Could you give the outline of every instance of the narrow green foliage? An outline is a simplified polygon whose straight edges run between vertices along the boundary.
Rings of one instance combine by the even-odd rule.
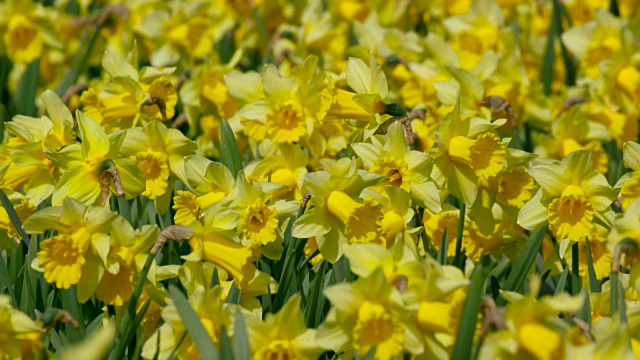
[[[552,90],[554,59],[555,61],[555,39],[561,34],[561,22],[559,9],[557,1],[553,1],[553,12],[550,29],[547,38],[547,42],[544,55],[541,75],[542,75],[541,81],[543,85],[544,94],[548,96],[551,95]]]
[[[108,358],[111,360],[120,359],[123,357],[126,347],[129,343],[139,324],[134,321],[136,314],[138,301],[142,292],[146,279],[152,264],[156,258],[156,254],[149,254],[139,277],[128,305],[124,316],[117,333],[112,349]]]
[[[320,322],[322,313],[321,309],[324,302],[324,297],[323,292],[325,279],[324,278],[327,262],[323,259],[319,268],[312,281],[309,295],[307,305],[305,309],[305,321],[308,327],[315,328]]]
[[[221,162],[228,167],[235,179],[239,171],[243,168],[238,147],[235,136],[228,122],[224,119],[223,119],[220,126],[221,148],[222,157]]]
[[[234,281],[231,286],[231,287],[227,296],[227,301],[225,302],[232,304],[239,304],[242,292],[241,290],[237,288],[235,281]]]
[[[585,300],[583,305],[581,309],[576,313],[576,317],[586,322],[587,324],[591,324],[591,308],[590,301],[588,293],[585,288],[581,292],[583,297]]]
[[[542,240],[546,231],[546,226],[545,226],[538,229],[533,232],[524,248],[513,265],[511,271],[506,280],[503,290],[512,291],[517,291],[523,283],[536,258],[536,255],[541,248]],[[498,301],[498,305],[505,305],[505,300],[501,297]]]
[[[30,238],[24,230],[22,226],[22,223],[17,214],[11,202],[4,191],[0,188],[0,200],[11,221],[18,232],[18,233],[27,246],[28,247],[30,243]]]
[[[69,337],[72,342],[76,342],[82,339],[86,333],[82,310],[79,301],[78,302],[76,287],[74,286],[69,289],[60,291],[60,295],[62,302],[62,308],[70,313],[73,318],[77,320],[80,325],[77,329],[70,324],[65,324],[66,331],[65,332]]]
[[[221,359],[227,359],[231,360],[235,359],[230,339],[224,326],[222,326],[220,330],[220,350],[219,355]]]
[[[554,294],[556,295],[560,294],[565,291],[566,284],[569,272],[568,267],[565,267],[556,285],[555,292]]]
[[[572,295],[577,295],[580,291],[581,287],[580,285],[579,262],[579,246],[577,242],[572,245],[572,262],[571,285],[571,291]]]
[[[466,300],[463,308],[451,359],[458,360],[469,359],[471,355],[471,351],[473,343],[474,335],[482,298],[482,287],[487,275],[483,265],[479,263],[474,270],[471,279]]]
[[[195,311],[191,306],[186,298],[178,288],[174,286],[170,286],[169,291],[174,302],[174,304],[187,330],[203,359],[210,359],[215,360],[220,359],[220,353],[218,349],[202,324]]]
[[[589,284],[590,291],[594,293],[598,293],[601,291],[600,288],[595,271],[593,262],[592,253],[589,240],[587,237],[586,241],[587,261],[588,268]]]
[[[40,60],[36,60],[28,65],[18,84],[18,87],[15,94],[12,99],[13,114],[17,114],[29,116],[35,116],[36,112],[35,99],[37,96],[40,66]]]
[[[234,328],[233,337],[232,343],[235,360],[250,360],[250,352],[248,336],[245,323],[244,317],[241,310],[239,308],[235,314]]]
[[[74,57],[72,65],[68,69],[56,89],[57,96],[63,96],[66,91],[77,82],[79,77],[84,71],[88,61],[93,51],[94,46],[99,35],[100,34],[101,24],[97,23],[90,35],[89,32],[85,32],[79,50]]]
[[[448,227],[445,227],[441,241],[440,248],[438,252],[437,259],[438,262],[443,265],[447,265],[447,261],[448,233]]]
[[[464,225],[466,210],[466,204],[461,203],[460,207],[460,211],[457,231],[456,246],[456,250],[454,259],[453,264],[462,270],[464,268],[465,258],[462,248],[462,239],[463,235]]]
[[[0,250],[0,290],[7,288],[8,293],[11,298],[13,306],[17,308],[19,305],[16,298],[15,293],[14,287],[10,276],[8,271],[7,264]]]

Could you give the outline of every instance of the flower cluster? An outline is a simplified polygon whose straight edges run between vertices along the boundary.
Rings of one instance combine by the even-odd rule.
[[[577,1],[494,0],[418,1],[375,0],[229,1],[64,1],[4,0],[0,8],[0,358],[84,357],[91,358],[163,358],[310,359],[323,358],[510,359],[633,358],[640,355],[640,306],[640,155],[639,134],[640,72],[640,5],[636,0]]]

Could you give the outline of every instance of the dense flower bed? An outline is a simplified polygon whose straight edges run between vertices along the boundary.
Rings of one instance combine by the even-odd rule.
[[[0,335],[0,359],[53,358],[357,359],[627,359],[640,355],[640,146],[637,141],[640,97],[640,6],[636,0],[455,0],[156,1],[0,0]]]

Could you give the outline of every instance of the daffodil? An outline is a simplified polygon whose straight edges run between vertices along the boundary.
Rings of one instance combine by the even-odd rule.
[[[460,269],[447,265],[441,265],[430,257],[426,257],[423,262],[419,262],[422,281],[409,283],[407,291],[402,295],[406,302],[417,305],[416,311],[412,312],[413,317],[409,323],[414,325],[420,337],[420,341],[424,344],[424,351],[420,357],[444,359],[450,358],[450,352],[456,333],[466,294],[466,289],[469,282]]]
[[[625,142],[623,149],[623,158],[624,166],[632,170],[632,172],[623,174],[617,182],[615,186],[621,188],[620,195],[622,202],[622,208],[627,209],[636,199],[640,198],[640,145],[635,142]]]
[[[432,175],[434,180],[439,186],[448,188],[450,192],[468,206],[472,206],[476,199],[479,181],[495,176],[501,172],[506,164],[506,145],[510,139],[501,140],[493,131],[504,124],[507,120],[501,119],[493,122],[477,117],[473,117],[463,120],[460,114],[460,103],[458,102],[453,111],[444,118],[437,129],[437,146],[429,152],[434,160],[434,171]]]
[[[348,86],[356,92],[345,91],[336,87],[332,78],[327,78],[327,87],[321,92],[322,100],[322,105],[318,112],[318,119],[322,121],[343,120],[351,120],[353,125],[363,129],[363,134],[365,139],[372,135],[382,123],[392,116],[382,114],[386,108],[383,100],[387,97],[389,89],[386,77],[376,59],[370,54],[369,67],[361,60],[357,58],[349,58],[345,74]]]
[[[561,163],[548,161],[533,166],[530,172],[541,188],[536,194],[520,211],[518,215],[518,224],[527,229],[531,230],[548,223],[550,229],[560,240],[583,241],[595,231],[595,223],[604,217],[604,214],[618,195],[618,189],[612,188],[602,174],[596,173],[593,168],[593,164],[590,153],[584,150],[580,150],[570,154],[563,159]]]
[[[608,171],[608,156],[600,142],[605,142],[611,140],[611,136],[608,130],[603,124],[592,121],[584,121],[585,115],[578,107],[574,107],[568,111],[564,112],[551,126],[551,136],[544,134],[539,134],[535,137],[537,145],[534,152],[546,157],[554,159],[561,160],[570,153],[581,149],[588,150],[591,154],[594,164],[595,171],[604,174]]]
[[[354,166],[350,166],[345,174],[333,175],[326,171],[315,172],[306,174],[304,178],[304,186],[311,196],[309,204],[313,206],[308,209],[303,216],[299,217],[294,224],[292,235],[299,238],[306,238],[315,237],[323,257],[333,263],[342,256],[342,246],[347,243],[366,243],[378,241],[382,215],[381,206],[377,200],[370,196],[361,200],[358,196],[366,186],[376,185],[384,181],[384,177],[361,170],[357,170]]]
[[[184,106],[184,113],[189,125],[189,135],[194,136],[200,128],[203,132],[197,136],[195,140],[198,145],[198,150],[201,155],[209,157],[218,155],[218,150],[214,144],[220,139],[219,128],[221,119],[227,119],[234,115],[239,106],[238,102],[234,99],[225,83],[225,75],[233,69],[241,58],[242,52],[238,50],[227,64],[220,64],[218,59],[211,57],[204,63],[192,70],[191,75],[181,86],[179,92],[179,97]]]
[[[60,169],[45,155],[45,151],[57,151],[62,147],[74,144],[76,141],[72,114],[53,91],[48,90],[42,93],[41,98],[49,115],[36,118],[19,115],[14,116],[11,122],[6,123],[9,134],[14,136],[8,143],[11,147],[11,163],[7,166],[3,181],[7,187],[17,191],[21,186],[30,200],[37,205],[47,198],[54,192],[55,184],[58,179]]]
[[[134,230],[132,226],[121,216],[113,221],[110,237],[110,249],[107,258],[106,268],[96,289],[96,297],[107,304],[117,306],[122,306],[128,301],[133,293],[135,284],[138,280],[138,273],[144,265],[146,253],[157,239],[159,230],[157,226],[147,225],[138,230]]]
[[[307,329],[300,306],[300,296],[294,294],[276,314],[267,314],[265,320],[252,314],[247,314],[246,320],[248,336],[251,340],[251,351],[254,359],[316,359],[326,350],[316,342],[316,329]]]
[[[224,33],[234,25],[231,19],[225,18],[225,13],[209,11],[209,6],[205,3],[183,3],[179,2],[148,12],[144,18],[135,26],[135,31],[154,42],[153,51],[150,58],[153,66],[164,66],[175,65],[181,62],[188,66],[211,52],[215,41],[220,39]]]
[[[17,63],[22,63],[27,64],[42,57],[47,48],[62,48],[62,44],[58,40],[53,30],[53,25],[51,20],[54,13],[37,2],[12,0],[2,4],[0,7],[0,28],[3,34],[2,40],[3,44],[1,51],[6,52],[10,59]]]
[[[400,188],[410,193],[415,203],[436,213],[441,210],[439,192],[435,185],[430,179],[431,170],[433,161],[428,154],[417,151],[410,151],[409,145],[405,136],[405,132],[401,124],[397,122],[388,127],[387,136],[371,137],[371,143],[360,143],[352,144],[353,151],[362,159],[366,170],[388,177],[389,181],[380,185],[380,190],[384,184]]]
[[[579,60],[582,73],[592,79],[596,78],[601,72],[600,66],[601,62],[606,60],[621,49],[622,45],[621,36],[621,29],[623,25],[623,20],[614,16],[604,9],[598,9],[594,20],[586,23],[580,26],[576,26],[569,29],[562,34],[562,39],[563,43]]]
[[[608,248],[607,237],[608,233],[607,229],[597,224],[596,225],[596,229],[591,237],[589,237],[589,245],[593,267],[597,279],[602,279],[608,277],[610,273],[611,265],[613,259],[612,252],[610,252]],[[580,275],[589,282],[588,273],[588,267],[587,242],[580,242],[578,246],[579,254],[579,271]],[[564,257],[567,262],[568,266],[572,266],[573,259],[570,253],[572,249],[568,248]]]
[[[616,249],[625,239],[631,242],[632,246],[636,246],[640,241],[640,230],[637,225],[640,218],[640,201],[636,200],[628,207],[623,215],[616,218],[608,238],[609,244],[608,248],[611,253],[615,253]],[[622,265],[630,267],[629,278],[630,286],[639,292],[640,288],[640,271],[638,251],[629,251],[622,259]]]
[[[392,249],[387,248],[377,244],[351,244],[344,247],[345,256],[349,259],[349,264],[352,272],[361,277],[367,277],[379,268],[382,267],[385,277],[391,286],[395,286],[402,282],[405,289],[408,286],[424,281],[421,266],[418,260],[417,254],[410,248],[402,243],[396,243]]]
[[[180,358],[190,358],[200,356],[195,344],[180,316],[174,304],[170,304],[162,310],[162,318],[164,322],[145,343],[142,349],[142,358],[151,359],[156,354],[162,357],[166,357],[173,353],[173,349],[178,348],[174,355]],[[233,312],[237,310],[221,301],[222,287],[217,286],[206,290],[199,290],[189,296],[189,302],[198,316],[208,334],[215,344],[219,344],[222,328],[226,329],[228,334],[232,326]]]
[[[282,191],[282,186],[274,183],[262,183],[256,182],[250,183],[246,178],[243,171],[238,176],[235,186],[228,196],[219,206],[229,209],[237,214],[237,232],[244,243],[256,244],[266,246],[275,245],[276,241],[281,242],[281,232],[279,228],[280,222],[294,215],[297,207],[295,203],[283,201],[270,201],[276,192]]]
[[[479,183],[478,194],[474,203],[470,210],[470,217],[473,219],[476,226],[485,236],[495,232],[495,227],[498,222],[494,216],[494,211],[506,212],[515,218],[515,213],[533,196],[534,183],[533,179],[528,172],[525,166],[535,156],[526,152],[509,148],[506,154],[507,164],[500,173],[485,179],[480,179]],[[496,203],[502,210],[495,209]]]
[[[0,207],[0,248],[11,248],[19,244],[18,232],[9,216],[7,211],[4,207]],[[21,194],[16,192],[7,196],[12,203],[13,208],[21,222],[23,222],[37,210],[34,205],[25,197]]]
[[[87,205],[92,205],[99,202],[100,195],[103,191],[104,183],[106,177],[106,185],[110,189],[107,195],[116,191],[116,181],[120,182],[124,194],[129,198],[135,197],[143,191],[144,187],[142,171],[130,160],[123,158],[118,154],[124,139],[124,133],[119,133],[108,136],[98,123],[77,110],[76,115],[82,143],[68,146],[57,151],[45,150],[45,155],[63,172],[53,193],[52,202],[54,206],[61,205],[65,198],[71,197]],[[111,160],[118,172],[117,178],[112,175],[107,177],[105,173],[107,160]]]
[[[130,159],[143,174],[146,181],[146,188],[141,194],[155,201],[159,213],[164,213],[168,210],[172,187],[176,177],[186,182],[184,160],[185,156],[193,154],[196,148],[195,143],[187,138],[178,129],[168,129],[161,121],[153,120],[142,128],[132,128],[127,130],[120,151],[121,155]]]
[[[174,203],[173,208],[176,212],[174,218],[175,223],[179,225],[189,226],[208,210],[213,205],[221,201],[233,189],[235,182],[231,173],[227,167],[220,163],[211,161],[198,155],[192,155],[185,158],[184,162],[185,174],[188,184],[189,190],[178,190],[174,199]]]
[[[605,126],[619,147],[622,147],[625,142],[636,141],[639,131],[637,119],[637,114],[635,110],[627,111],[623,111],[623,109],[617,108],[607,104],[593,101],[587,105],[587,109],[589,118]]]
[[[34,321],[24,313],[12,307],[9,296],[2,294],[0,298],[0,355],[5,359],[17,360],[26,358],[33,355],[36,351],[39,352],[42,348],[40,341],[41,334],[44,332],[42,325]]]
[[[364,356],[371,348],[376,347],[374,359],[387,359],[400,356],[406,350],[415,354],[422,352],[422,346],[417,336],[416,330],[407,325],[407,321],[409,314],[409,308],[404,304],[399,291],[387,282],[382,269],[379,268],[368,276],[359,278],[356,282],[338,284],[325,289],[325,295],[333,305],[325,321],[318,330],[317,340],[320,344],[337,352],[354,350],[359,356]]]
[[[110,240],[109,233],[113,223],[118,215],[103,208],[87,206],[72,198],[65,198],[61,206],[49,207],[37,212],[26,220],[23,226],[27,233],[36,234],[49,230],[57,230],[57,235],[46,239],[40,243],[40,250],[31,266],[38,271],[43,272],[46,280],[61,289],[68,289],[73,285],[77,285],[78,293],[78,298],[82,303],[91,297],[99,283],[107,263],[107,257],[110,250]]]
[[[299,146],[292,144],[283,143],[273,147],[273,152],[267,155],[257,162],[248,165],[245,169],[248,179],[266,182],[267,181],[285,186],[288,188],[273,195],[275,197],[290,200],[300,200],[304,194],[301,191],[303,181],[303,177],[308,171],[306,167],[309,161],[307,153]]]
[[[306,78],[301,74],[298,79],[281,75],[273,65],[266,65],[259,79],[253,77],[253,80],[261,83],[260,87],[264,90],[264,99],[259,99],[249,103],[239,110],[229,121],[234,126],[243,128],[243,132],[253,140],[260,141],[267,139],[275,143],[291,143],[305,140],[313,131],[314,126],[317,120],[315,114],[320,105],[313,77]],[[302,66],[314,69],[317,57],[308,57]],[[232,80],[233,76],[225,78]],[[230,84],[230,88],[235,84]],[[236,92],[232,91],[232,96]]]
[[[473,69],[487,51],[492,51],[499,54],[503,45],[504,29],[504,18],[502,12],[496,3],[491,0],[474,1],[469,12],[461,15],[454,16],[444,20],[444,24],[447,30],[452,36],[452,45],[461,58],[461,67],[468,70]]]
[[[102,60],[102,67],[107,75],[108,82],[103,86],[91,87],[82,93],[81,100],[84,112],[104,127],[107,133],[132,127],[141,122],[144,126],[148,121],[155,120],[166,121],[174,116],[175,108],[178,98],[171,75],[176,68],[162,68],[147,67],[137,70],[137,48],[133,48],[125,58],[115,53],[106,52]]]
[[[564,358],[567,344],[565,340],[569,333],[569,325],[565,322],[557,321],[556,314],[560,312],[574,312],[580,309],[585,300],[583,295],[571,296],[566,293],[553,296],[542,296],[538,301],[537,297],[540,287],[540,280],[536,278],[530,282],[530,295],[524,296],[516,293],[502,292],[503,296],[509,301],[504,314],[506,329],[496,331],[489,334],[485,340],[478,359],[516,359],[528,356],[539,359],[551,359]]]
[[[242,245],[239,238],[234,229],[237,223],[237,214],[229,210],[225,211],[219,208],[215,211],[208,211],[203,220],[204,226],[197,222],[191,225],[194,235],[189,242],[193,252],[183,258],[188,261],[197,261],[206,260],[223,269],[234,278],[236,285],[239,289],[246,287],[255,275],[256,269],[254,262],[258,260],[261,254],[261,247],[253,243]]]

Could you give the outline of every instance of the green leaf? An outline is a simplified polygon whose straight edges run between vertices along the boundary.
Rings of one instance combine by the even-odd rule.
[[[70,313],[73,318],[77,320],[80,326],[77,330],[70,324],[65,324],[65,334],[69,337],[72,342],[76,342],[85,336],[85,327],[82,310],[78,300],[76,287],[74,285],[69,289],[59,291],[62,302],[62,308]]]
[[[593,293],[599,293],[601,290],[598,282],[593,263],[592,253],[589,240],[590,239],[586,238],[587,261],[588,269],[589,283],[590,291]]]
[[[610,0],[610,4],[609,9],[610,13],[616,16],[620,16],[619,8],[617,0]]]
[[[129,344],[132,338],[135,333],[135,329],[140,325],[139,322],[135,322],[138,301],[142,292],[149,271],[156,257],[156,254],[149,254],[142,270],[138,278],[134,292],[130,300],[125,313],[114,342],[109,357],[110,360],[122,359],[126,348]]]
[[[36,116],[36,111],[35,100],[38,87],[39,75],[39,70],[40,60],[38,59],[28,65],[18,84],[17,90],[12,99],[12,103],[15,114],[30,116]]]
[[[229,168],[235,179],[238,173],[243,167],[238,147],[235,136],[228,122],[224,119],[222,119],[220,127],[222,163]]]
[[[250,360],[250,347],[244,317],[240,309],[236,310],[234,325],[233,344],[232,342],[235,360]]]
[[[11,202],[4,191],[0,188],[0,200],[8,215],[11,221],[18,232],[18,233],[27,246],[28,248],[30,244],[30,238],[23,229],[21,221],[18,216]]]
[[[513,265],[512,269],[505,282],[503,290],[510,291],[517,291],[523,283],[531,267],[535,260],[537,254],[541,247],[543,237],[546,231],[546,225],[533,232],[523,250],[519,255]],[[498,305],[504,305],[506,301],[502,297],[498,301]]]
[[[582,289],[583,297],[585,300],[580,310],[576,313],[576,317],[583,320],[584,321],[588,324],[591,325],[591,310],[590,301],[588,293],[586,289]]]
[[[308,297],[309,301],[306,305],[305,312],[305,321],[308,328],[315,328],[320,323],[323,311],[324,297],[323,293],[326,268],[327,261],[322,260],[319,268],[313,279]]]
[[[555,293],[553,294],[557,295],[560,294],[565,291],[566,283],[568,277],[568,273],[569,273],[568,267],[565,267],[559,279],[555,289]]]
[[[456,360],[470,359],[478,315],[482,299],[482,288],[487,275],[481,262],[476,267],[471,277],[471,282],[468,290],[468,294],[463,308],[451,359]]]
[[[233,353],[231,343],[228,335],[224,326],[221,327],[220,336],[220,355],[221,359],[227,359],[231,360],[236,358],[235,357]]]
[[[174,304],[188,332],[196,346],[200,355],[204,359],[210,359],[215,360],[220,359],[220,354],[196,313],[189,303],[187,299],[178,288],[174,286],[170,286],[169,291],[174,302]]]
[[[559,8],[557,2],[553,0],[553,12],[551,22],[551,24],[547,38],[547,42],[543,61],[543,65],[541,75],[542,76],[541,81],[542,82],[545,95],[549,96],[552,92],[553,72],[555,53],[555,39],[560,36],[561,28]]]
[[[101,24],[97,23],[92,33],[88,36],[88,32],[85,32],[79,49],[75,56],[71,65],[66,72],[63,78],[56,89],[56,92],[58,96],[62,97],[67,90],[76,83],[79,77],[83,72],[88,60],[92,54],[93,48],[100,32]]]
[[[453,264],[459,268],[464,270],[465,257],[462,248],[462,240],[464,227],[464,223],[466,210],[466,205],[460,201],[460,211],[457,232],[458,230],[456,241],[456,250]]]
[[[612,317],[618,312],[621,321],[626,323],[627,318],[626,313],[626,307],[624,291],[623,287],[619,280],[619,272],[612,269],[610,276],[611,291],[610,292],[610,313]]]
[[[238,304],[240,303],[241,295],[242,292],[236,286],[235,280],[231,286],[228,294],[226,302],[230,304]]]
[[[4,256],[0,250],[0,292],[4,293],[2,290],[2,288],[6,287],[8,291],[12,301],[13,306],[17,308],[19,305],[16,298],[14,289]]]
[[[572,245],[572,263],[571,286],[571,294],[576,295],[580,292],[581,286],[580,286],[579,263],[579,246],[577,242]]]
[[[448,242],[447,244],[448,238],[448,227],[445,227],[441,241],[440,248],[438,252],[437,259],[438,262],[442,265],[446,265],[447,263],[447,252]]]

